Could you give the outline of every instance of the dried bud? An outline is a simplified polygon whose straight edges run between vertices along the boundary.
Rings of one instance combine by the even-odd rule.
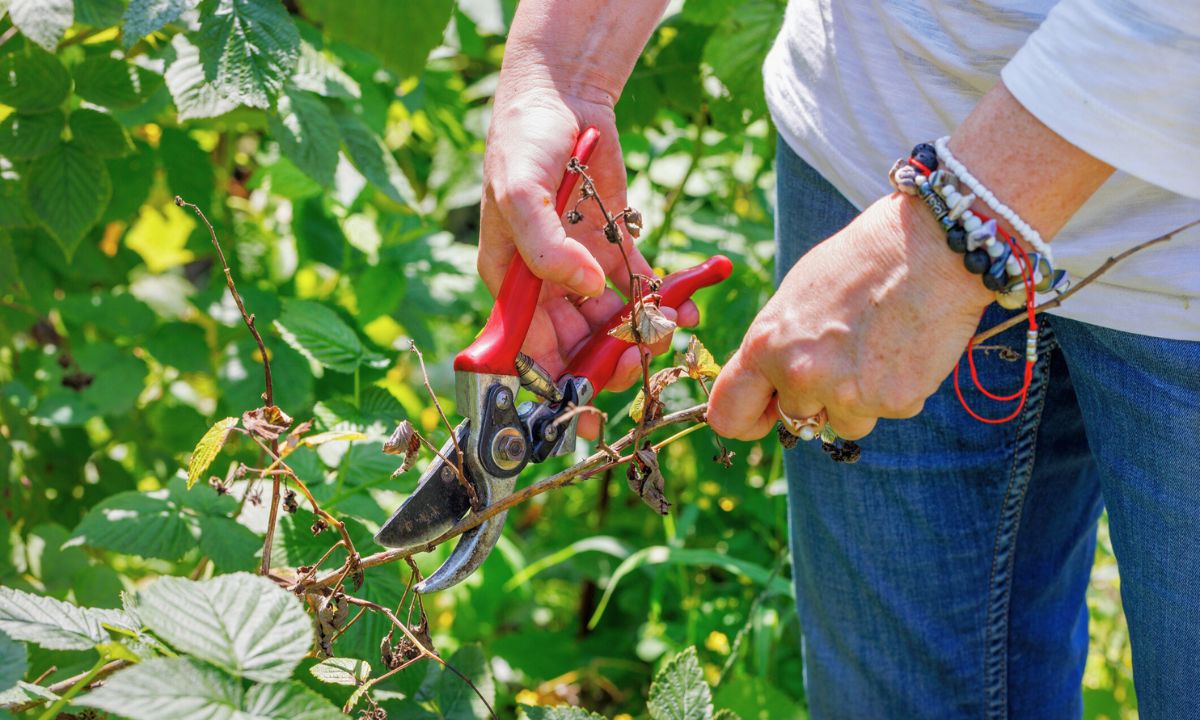
[[[630,207],[626,207],[623,212],[626,227],[632,237],[639,238],[642,230],[643,217],[639,211]]]
[[[295,491],[289,489],[283,499],[283,506],[286,512],[290,514],[295,513],[298,509],[298,500]]]
[[[733,465],[733,460],[736,455],[736,453],[730,450],[722,444],[720,453],[719,453],[713,457],[714,462],[729,470]]]
[[[576,224],[583,220],[584,217],[582,213],[575,209],[572,209],[566,213],[565,218],[569,224]]]
[[[328,525],[323,519],[319,518],[315,520],[310,529],[313,535],[318,535],[324,531],[328,528]]]
[[[410,421],[405,420],[400,423],[392,434],[384,444],[383,453],[393,455],[404,455],[404,459],[400,467],[393,473],[393,477],[409,470],[416,461],[421,443],[420,435],[416,431]]]
[[[613,222],[609,222],[604,227],[604,234],[606,239],[613,244],[621,244],[623,240],[622,234],[618,226]]]
[[[75,391],[79,392],[90,386],[94,379],[94,375],[80,371],[72,373],[64,374],[61,380],[62,385]]]

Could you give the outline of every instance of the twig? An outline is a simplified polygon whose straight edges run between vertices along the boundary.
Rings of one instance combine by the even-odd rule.
[[[203,221],[210,233],[211,240],[223,267],[227,285],[247,327],[257,343],[263,362],[264,368],[265,390],[263,398],[267,406],[273,406],[273,384],[268,353],[261,336],[255,325],[255,317],[247,311],[233,280],[230,267],[227,262],[214,228],[198,205],[185,201],[181,196],[175,196],[175,204],[180,207],[189,207]]]
[[[417,355],[422,374],[424,385],[432,401],[448,431],[457,454],[456,462],[451,464],[457,475],[459,481],[470,499],[473,510],[478,510],[481,505],[473,486],[467,480],[462,468],[463,454],[454,427],[448,419],[431,385],[423,357],[423,353],[419,349],[414,341],[410,340],[410,351]],[[440,456],[440,452],[433,450]]]
[[[102,666],[97,670],[90,670],[50,685],[45,689],[58,696],[68,691],[77,683],[90,675],[88,682],[89,686],[95,683],[108,675],[132,664],[129,660],[114,660]],[[38,698],[8,708],[13,714],[19,714],[46,703],[49,699],[43,698]]]
[[[407,639],[420,652],[422,657],[427,657],[435,661],[458,676],[471,688],[484,704],[493,718],[497,717],[491,705],[472,681],[430,649],[424,646],[411,630],[389,609],[376,603],[366,600],[343,595],[344,599],[349,603],[374,610],[383,614],[390,620],[395,627],[400,629]]]
[[[1200,219],[1190,222],[1163,235],[1143,242],[1109,258],[1094,271],[1059,296],[1036,307],[1035,312],[1040,313],[1060,306],[1071,296],[1097,279],[1117,264],[1130,256],[1147,248],[1170,240],[1180,233],[1200,224]],[[972,343],[977,345],[1008,329],[1026,321],[1026,314],[1019,314],[1000,323],[993,327],[978,334],[972,339]]]
[[[600,451],[590,456],[583,461],[552,476],[536,482],[501,499],[477,512],[472,512],[438,537],[427,543],[418,547],[389,550],[362,557],[358,565],[361,570],[386,564],[422,552],[428,551],[478,526],[488,519],[536,496],[569,484],[578,479],[589,477],[620,464],[623,460],[614,460],[609,452]],[[633,445],[639,429],[643,435],[670,425],[689,422],[703,422],[707,408],[705,403],[687,409],[668,414],[645,426],[636,428],[625,435],[611,446],[611,451],[618,452]],[[304,590],[310,591],[330,586],[336,582],[338,573],[334,571],[319,577],[308,584]],[[283,581],[287,587],[295,586],[293,582]]]

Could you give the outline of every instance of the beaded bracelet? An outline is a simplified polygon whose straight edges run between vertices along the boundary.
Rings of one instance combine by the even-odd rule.
[[[1025,308],[1028,318],[1023,386],[1011,395],[997,395],[983,387],[978,377],[973,354],[973,340],[968,342],[966,353],[972,380],[978,390],[987,397],[999,401],[1019,400],[1016,408],[1007,416],[1000,418],[986,418],[977,413],[966,401],[959,383],[960,363],[956,365],[953,376],[954,389],[960,403],[973,418],[988,424],[1000,424],[1016,418],[1025,406],[1037,357],[1038,328],[1034,303],[1035,293],[1065,289],[1066,272],[1055,270],[1047,253],[1027,252],[998,226],[995,220],[970,209],[982,184],[968,185],[971,194],[963,195],[957,188],[958,178],[952,171],[940,169],[937,148],[926,143],[916,145],[909,157],[897,160],[889,173],[889,181],[896,190],[920,198],[931,210],[945,232],[948,246],[962,255],[967,271],[981,275],[985,286],[996,293],[996,302],[1007,309]]]
[[[947,243],[952,250],[964,255],[963,264],[969,272],[981,275],[984,285],[995,293],[997,303],[1008,309],[1019,309],[1026,301],[1026,290],[1023,285],[1023,271],[1012,243],[1005,239],[995,220],[969,209],[978,196],[974,191],[964,196],[958,189],[959,177],[951,171],[939,168],[939,157],[936,147],[923,143],[916,146],[909,157],[898,159],[889,173],[889,180],[894,188],[909,195],[919,196],[932,211],[946,233]],[[1051,257],[1046,252],[1032,252],[1028,256],[1033,274],[1034,291],[1041,292],[1065,290],[1066,272],[1053,269]],[[987,191],[975,181],[979,189]],[[1039,236],[1038,242],[1045,247]]]
[[[967,169],[950,151],[948,146],[949,136],[943,136],[935,141],[935,149],[938,158],[959,180],[1000,217],[1006,220],[1029,245],[1053,263],[1053,254],[1049,244],[1044,241],[1038,232],[1009,207],[998,200],[995,195],[970,173]]]

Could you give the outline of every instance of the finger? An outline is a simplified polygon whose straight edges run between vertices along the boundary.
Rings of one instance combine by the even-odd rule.
[[[600,424],[600,418],[597,414],[590,412],[582,414],[579,418],[577,428],[577,434],[582,437],[588,440],[594,440],[598,437]]]
[[[516,184],[497,198],[497,204],[512,229],[516,247],[532,272],[542,279],[557,283],[573,292],[589,297],[600,295],[605,287],[604,270],[584,245],[568,236],[554,208],[554,192],[535,183],[522,182]]]
[[[694,327],[698,325],[700,317],[699,309],[693,301],[687,300],[678,307],[677,314],[677,324],[681,327]]]
[[[641,364],[638,347],[634,346],[627,349],[619,358],[611,378],[605,386],[606,390],[613,392],[621,392],[628,389],[641,378]]]
[[[714,431],[723,436],[740,439],[754,439],[765,435],[773,425],[775,413],[772,401],[775,388],[750,360],[739,350],[727,364],[717,378],[710,397],[707,419]]]
[[[877,422],[877,418],[869,418],[846,413],[841,413],[834,409],[827,409],[828,419],[829,424],[839,437],[849,440],[857,440],[867,436],[874,428]]]
[[[546,327],[557,339],[557,350],[563,358],[571,357],[572,350],[585,341],[592,335],[592,326],[576,307],[566,299],[561,297],[543,299],[541,306],[545,310],[548,317],[549,323]]]
[[[647,276],[654,275],[653,269],[638,250],[627,240],[623,243],[629,263],[627,269],[619,248],[603,239],[603,232],[601,228],[600,233],[602,245],[602,249],[597,249],[597,256],[607,275],[626,298],[631,297],[630,273]]]
[[[824,412],[824,407],[817,401],[807,398],[785,398],[781,396],[776,398],[776,405],[780,412],[787,415],[791,419],[804,424],[811,418],[816,418],[811,424],[817,425],[817,431],[827,418]]]
[[[605,326],[612,317],[623,310],[626,302],[615,290],[608,288],[600,296],[588,299],[578,305],[579,312],[586,318],[595,332]]]

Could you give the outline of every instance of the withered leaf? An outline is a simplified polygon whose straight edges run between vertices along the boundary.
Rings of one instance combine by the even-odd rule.
[[[736,453],[722,444],[719,453],[713,457],[714,462],[728,469],[732,468],[733,464],[733,460],[736,455]]]
[[[288,449],[294,449],[299,443],[301,439],[313,426],[313,420],[310,419],[297,425],[288,436],[285,444]]]
[[[393,477],[408,471],[417,459],[421,443],[421,438],[409,420],[403,420],[384,444],[383,449],[384,454],[399,455],[404,455],[404,459],[400,467],[393,473]]]
[[[719,374],[721,367],[715,360],[712,355],[694,334],[689,341],[687,349],[683,354],[681,363],[690,377],[698,380],[702,378],[713,379]]]
[[[654,344],[670,336],[677,324],[666,317],[656,305],[644,301],[636,304],[633,312],[622,319],[621,323],[609,331],[610,335],[618,339],[631,343],[637,343]]]
[[[242,422],[244,427],[251,435],[266,441],[274,441],[292,425],[293,420],[277,406],[271,405],[248,411],[242,414]]]
[[[664,406],[660,399],[662,392],[670,385],[677,381],[685,373],[685,368],[678,366],[674,366],[659,371],[650,376],[648,383],[651,397],[649,404],[645,400],[645,390],[640,390],[631,405],[629,415],[635,422],[652,421],[661,417]]]
[[[636,452],[633,459],[627,467],[627,481],[630,489],[638,494],[648,506],[661,515],[666,515],[671,504],[667,500],[664,493],[665,481],[660,469],[657,453],[648,441]]]

